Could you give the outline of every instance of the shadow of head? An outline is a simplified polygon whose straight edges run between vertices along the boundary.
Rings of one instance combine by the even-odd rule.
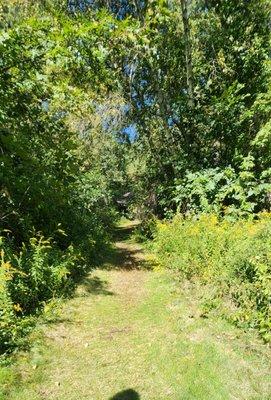
[[[140,397],[138,393],[132,389],[128,389],[118,393],[111,398],[109,399],[112,400],[140,400]]]

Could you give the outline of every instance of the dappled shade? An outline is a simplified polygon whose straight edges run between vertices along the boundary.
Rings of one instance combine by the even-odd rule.
[[[111,270],[111,269],[126,270],[128,271],[140,269],[150,270],[154,268],[155,264],[155,258],[147,258],[144,254],[142,246],[134,241],[131,241],[131,235],[136,233],[135,232],[139,225],[139,221],[129,221],[117,227],[116,227],[113,233],[115,242],[114,245],[107,249],[107,251],[104,255],[104,262],[101,268]]]
[[[97,295],[114,295],[114,293],[107,288],[108,284],[107,282],[102,280],[97,276],[91,276],[93,275],[89,276],[86,276],[81,283],[81,286],[83,290],[87,293]]]

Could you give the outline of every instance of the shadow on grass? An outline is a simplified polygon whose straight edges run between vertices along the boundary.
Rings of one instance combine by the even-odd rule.
[[[95,261],[95,265],[90,265],[89,268],[82,268],[72,272],[58,297],[65,298],[72,298],[78,296],[77,288],[82,287],[84,292],[88,294],[111,296],[115,295],[112,291],[108,290],[108,282],[98,277],[91,274],[91,270],[98,269],[124,269],[129,270],[138,269],[151,268],[145,260],[143,256],[141,260],[137,260],[136,257],[143,253],[141,248],[133,248],[135,245],[127,243],[134,229],[138,226],[138,222],[134,221],[123,227],[116,227],[111,235],[114,242],[118,241],[121,246],[119,247],[111,245],[106,242],[101,244],[100,248],[90,257]],[[52,301],[51,309],[43,319],[43,324],[51,324],[68,322],[72,323],[72,320],[59,317],[57,309],[57,305],[54,306]],[[30,344],[28,340],[24,339],[36,325],[36,318],[30,318],[29,323],[25,322],[24,326],[27,326],[20,339],[20,347],[27,350]],[[37,307],[32,314],[29,312],[28,316],[39,317],[43,311],[43,307]],[[49,303],[54,298],[44,298],[41,304]],[[0,355],[7,351],[6,346],[3,350],[0,345]],[[10,353],[14,350],[11,344],[8,350]],[[122,397],[124,398],[136,399],[136,397]]]
[[[112,235],[112,239],[113,244],[105,244],[96,260],[95,268],[107,270],[124,270],[128,271],[137,270],[152,270],[155,264],[145,256],[142,247],[138,244],[130,242],[129,240],[134,229],[138,226],[138,222],[131,222],[131,224],[121,227],[116,227]],[[75,279],[76,286],[80,286],[83,288],[83,292],[94,295],[100,295],[111,296],[115,294],[112,291],[108,290],[108,282],[95,275],[92,275],[90,270]]]
[[[131,223],[130,225],[124,226],[116,227],[113,232],[113,239],[116,241],[124,241],[128,240],[135,228],[138,227],[139,223]]]
[[[127,247],[127,248],[120,243],[117,247],[112,247],[108,250],[103,263],[100,269],[111,270],[127,270],[125,271],[134,270],[152,270],[154,266],[154,262],[145,258],[142,248],[135,248]]]
[[[128,389],[118,393],[109,399],[110,400],[140,400],[140,397],[138,393],[132,389]]]
[[[151,270],[155,266],[155,262],[144,255],[144,251],[141,246],[137,243],[129,242],[131,235],[134,230],[138,225],[138,223],[131,223],[131,225],[116,228],[113,234],[115,244],[107,248],[104,257],[103,263],[100,267],[101,269],[112,270],[127,270],[125,271],[134,270]]]
[[[86,277],[81,281],[81,285],[82,285],[86,293],[97,295],[102,295],[111,296],[115,294],[113,292],[108,290],[107,288],[108,284],[107,281],[103,280],[96,276],[89,276],[91,277]]]

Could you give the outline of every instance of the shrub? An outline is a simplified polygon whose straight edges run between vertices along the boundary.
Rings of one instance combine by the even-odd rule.
[[[9,351],[21,344],[23,336],[28,332],[33,320],[33,316],[41,311],[47,302],[56,297],[66,295],[70,293],[74,286],[74,277],[85,271],[85,265],[84,261],[79,253],[75,252],[74,248],[70,246],[63,252],[53,245],[52,240],[39,236],[30,239],[30,244],[23,245],[18,255],[11,242],[6,239],[2,238],[0,242],[1,254],[0,285],[0,352]]]
[[[176,182],[175,195],[174,200],[181,211],[187,213],[197,213],[201,212],[208,213],[215,213],[226,217],[233,220],[242,217],[246,217],[264,210],[270,209],[269,193],[271,189],[270,178],[271,170],[266,170],[257,177],[254,171],[255,165],[255,161],[252,155],[244,158],[240,164],[239,172],[235,170],[230,166],[223,168],[212,168],[194,172],[188,171],[183,179]]]
[[[224,299],[223,312],[232,320],[241,326],[258,328],[265,340],[270,340],[271,316],[270,304],[271,296],[271,223],[270,214],[262,214],[257,221],[241,220],[233,222],[224,219],[220,220],[214,215],[206,214],[199,217],[184,218],[178,214],[171,222],[158,223],[155,241],[155,250],[162,266],[175,270],[182,278],[199,279],[203,284],[215,286],[214,297]],[[230,300],[231,307],[227,309],[225,305],[229,302],[225,300]]]

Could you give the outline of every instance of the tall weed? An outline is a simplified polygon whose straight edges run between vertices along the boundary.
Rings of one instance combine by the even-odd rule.
[[[175,270],[181,278],[198,279],[202,284],[211,286],[216,289],[211,291],[213,298],[205,304],[206,308],[212,308],[214,304],[219,304],[225,316],[241,326],[257,328],[266,341],[271,339],[270,331],[271,325],[271,310],[270,306],[271,296],[271,221],[270,214],[261,214],[257,221],[241,220],[233,222],[226,220],[220,220],[214,215],[207,214],[197,217],[185,218],[179,215],[169,222],[158,223],[155,241],[155,250],[160,263],[163,267]]]
[[[10,351],[21,344],[24,336],[28,332],[33,320],[33,316],[42,311],[47,302],[57,297],[69,294],[74,286],[74,279],[76,275],[81,273],[85,267],[84,261],[79,253],[75,252],[73,246],[69,246],[65,251],[61,251],[54,246],[51,240],[40,236],[29,239],[30,243],[21,247],[19,254],[14,247],[12,242],[2,237],[0,241],[1,260],[0,267],[0,353]]]

